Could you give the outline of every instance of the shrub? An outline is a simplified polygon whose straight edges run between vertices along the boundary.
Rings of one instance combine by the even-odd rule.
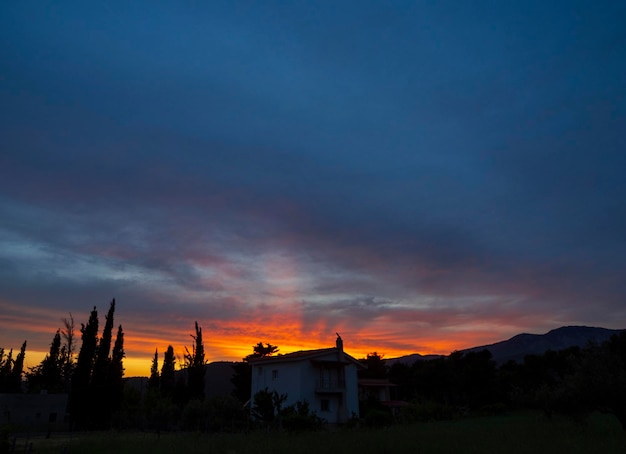
[[[323,419],[317,416],[316,412],[311,412],[308,402],[306,401],[299,401],[283,410],[282,415],[283,418],[282,425],[286,430],[296,432],[312,430],[318,430],[322,428],[324,423]]]
[[[373,427],[379,427],[388,426],[393,423],[393,417],[389,411],[383,410],[374,409],[369,411],[365,414],[364,421],[366,426]]]

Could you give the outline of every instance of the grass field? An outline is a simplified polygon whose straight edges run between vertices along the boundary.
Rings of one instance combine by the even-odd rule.
[[[198,453],[309,453],[332,452],[343,453],[522,453],[626,453],[626,434],[616,419],[609,415],[594,414],[583,424],[564,417],[556,417],[550,420],[537,413],[519,413],[494,417],[478,417],[459,420],[394,426],[382,429],[361,429],[328,431],[296,434],[255,432],[247,434],[213,434],[165,433],[159,437],[153,433],[129,432],[111,432],[56,434],[50,439],[41,438],[17,439],[15,452],[28,452],[27,445],[32,443],[32,453],[87,453],[91,454],[110,453],[165,453],[193,454]]]

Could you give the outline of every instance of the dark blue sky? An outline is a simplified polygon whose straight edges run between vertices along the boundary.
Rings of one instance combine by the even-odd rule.
[[[0,344],[15,348],[27,337],[35,350],[45,351],[61,318],[71,311],[80,323],[94,304],[103,312],[114,295],[129,339],[128,350],[147,358],[156,345],[186,341],[196,318],[215,339],[207,351],[217,358],[236,357],[229,345],[239,342],[247,352],[256,338],[290,347],[332,343],[335,330],[360,351],[438,351],[500,340],[522,331],[543,332],[560,325],[581,324],[623,328],[626,311],[626,139],[626,5],[622,2],[207,2],[42,2],[34,4],[11,1],[0,4]]]

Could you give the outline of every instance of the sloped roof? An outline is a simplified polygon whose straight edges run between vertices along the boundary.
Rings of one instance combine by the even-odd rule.
[[[329,354],[337,354],[339,351],[335,346],[330,348],[318,349],[312,350],[298,351],[286,354],[280,354],[273,356],[264,357],[250,360],[249,363],[253,366],[258,365],[291,362],[314,360]],[[352,363],[361,368],[365,368],[365,366],[357,360],[345,352],[341,352],[348,363]]]

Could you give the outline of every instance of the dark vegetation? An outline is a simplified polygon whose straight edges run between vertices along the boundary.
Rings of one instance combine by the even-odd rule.
[[[168,454],[174,452],[183,452],[187,454],[214,453],[253,453],[262,454],[340,452],[346,454],[413,453],[465,453],[469,454],[498,453],[516,454],[541,453],[567,453],[571,454],[606,453],[624,453],[626,448],[626,432],[622,431],[617,420],[607,415],[592,413],[584,427],[568,418],[556,415],[549,421],[536,412],[516,412],[512,414],[421,423],[399,424],[385,428],[364,430],[308,431],[296,433],[256,431],[244,434],[171,432],[158,435],[150,432],[116,431],[63,434],[47,439],[43,437],[29,439],[28,443],[33,443],[33,451],[40,454],[77,453],[104,454]],[[14,452],[25,452],[26,439],[19,439]]]
[[[120,324],[113,337],[115,304],[112,300],[100,336],[98,312],[94,306],[86,324],[80,324],[81,343],[78,351],[73,317],[63,320],[63,327],[54,334],[49,353],[40,364],[24,371],[25,341],[17,354],[0,348],[0,393],[64,393],[69,395],[68,409],[69,427],[76,430],[118,429],[165,434],[193,431],[199,433],[247,432],[260,427],[265,432],[301,432],[323,429],[324,421],[311,411],[306,401],[285,407],[286,396],[266,389],[250,397],[250,359],[276,354],[279,348],[269,343],[258,343],[241,363],[234,363],[231,381],[234,386],[232,395],[205,397],[206,365],[202,328],[196,323],[191,346],[184,351],[182,364],[178,364],[173,347],[168,346],[159,365],[159,352],[155,351],[148,380],[143,388],[123,386],[124,333]],[[387,365],[382,355],[374,352],[361,361],[368,367],[360,373],[360,378],[389,380],[392,405],[373,396],[363,396],[360,419],[355,418],[346,428],[370,427],[454,421],[469,417],[503,417],[530,411],[541,414],[544,421],[566,419],[582,428],[600,413],[613,418],[626,430],[626,330],[601,343],[526,356],[521,362],[510,361],[498,366],[488,350],[455,352],[446,357]],[[4,426],[0,432],[0,447],[6,448],[12,428]]]

